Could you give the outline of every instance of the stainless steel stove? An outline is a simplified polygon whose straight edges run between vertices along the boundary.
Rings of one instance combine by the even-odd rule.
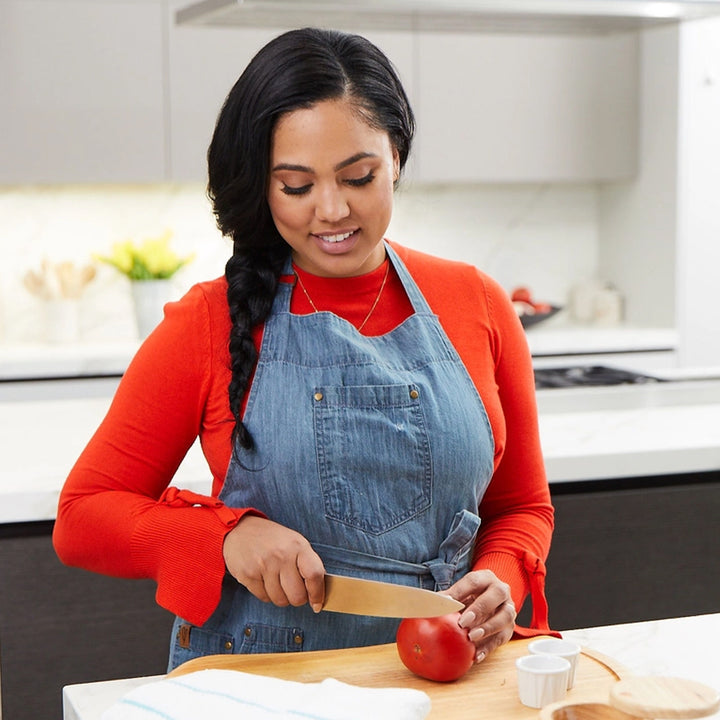
[[[535,368],[535,389],[601,386],[628,384],[639,384],[663,382],[661,379],[641,373],[604,366],[594,365],[590,366],[571,366],[551,368]]]

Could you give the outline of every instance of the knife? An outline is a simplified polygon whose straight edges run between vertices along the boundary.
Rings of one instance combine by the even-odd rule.
[[[428,590],[389,583],[330,574],[325,574],[325,599],[322,609],[328,611],[371,616],[403,618],[416,617],[432,617],[452,613],[463,609],[464,604],[450,597]]]

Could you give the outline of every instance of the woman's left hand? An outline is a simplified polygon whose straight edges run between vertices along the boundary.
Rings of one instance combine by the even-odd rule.
[[[465,608],[461,613],[459,625],[468,629],[470,639],[476,644],[476,662],[481,662],[489,653],[509,641],[512,637],[516,615],[516,610],[511,597],[509,585],[499,580],[495,574],[487,569],[468,573],[444,592],[465,604]]]

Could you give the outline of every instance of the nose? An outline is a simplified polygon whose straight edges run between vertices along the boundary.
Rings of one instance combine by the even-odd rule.
[[[336,186],[322,188],[318,196],[315,211],[316,217],[320,220],[330,223],[335,223],[347,217],[350,213],[349,203],[345,197],[343,190]]]

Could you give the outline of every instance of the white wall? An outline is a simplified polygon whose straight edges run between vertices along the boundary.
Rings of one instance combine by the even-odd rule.
[[[202,185],[106,187],[0,187],[0,317],[0,342],[9,344],[44,340],[45,305],[23,288],[22,277],[28,269],[37,268],[45,257],[53,261],[72,260],[79,264],[90,261],[93,253],[107,253],[114,242],[160,234],[166,227],[174,230],[173,247],[181,254],[196,253],[194,262],[174,277],[178,296],[194,282],[221,275],[230,250],[229,242],[219,235]],[[519,284],[531,285],[538,299],[564,304],[568,288],[579,279],[593,276],[597,266],[597,192],[593,185],[542,185],[403,187],[397,192],[395,213],[388,234],[391,239],[420,250],[470,262],[490,273],[508,290]],[[81,328],[83,340],[130,339],[136,337],[128,282],[110,267],[98,265],[98,276],[88,288],[81,301]]]

